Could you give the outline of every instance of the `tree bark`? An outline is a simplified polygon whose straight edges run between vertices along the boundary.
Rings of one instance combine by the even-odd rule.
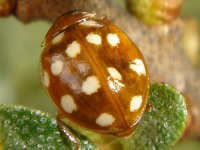
[[[26,23],[36,20],[42,19],[45,20],[53,21],[59,16],[68,11],[75,9],[80,9],[86,11],[92,12],[96,12],[98,16],[103,16],[105,15],[123,30],[136,44],[143,53],[149,68],[151,82],[163,82],[168,83],[172,85],[182,92],[189,96],[191,100],[193,105],[197,108],[195,114],[199,114],[200,106],[200,71],[195,68],[184,53],[182,46],[183,29],[184,25],[181,19],[174,20],[171,24],[167,25],[157,26],[153,27],[147,26],[142,23],[132,16],[124,9],[119,6],[115,5],[112,1],[108,0],[16,0],[16,5],[14,10],[14,14],[22,21]],[[200,123],[200,117],[196,117],[194,122]],[[196,129],[195,134],[200,134],[200,129]]]

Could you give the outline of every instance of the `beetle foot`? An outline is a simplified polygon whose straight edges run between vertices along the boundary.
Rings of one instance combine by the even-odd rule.
[[[65,122],[61,120],[63,119],[59,118],[61,117],[57,117],[57,120],[59,128],[66,138],[68,138],[71,142],[75,144],[76,146],[75,150],[80,150],[81,146],[80,140],[73,134]]]

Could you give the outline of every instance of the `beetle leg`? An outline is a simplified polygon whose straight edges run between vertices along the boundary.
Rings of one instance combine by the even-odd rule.
[[[62,121],[62,119],[58,114],[57,119],[58,125],[62,133],[64,133],[64,136],[70,140],[70,141],[76,145],[76,146],[75,150],[80,150],[81,145],[80,141],[70,130],[64,121]]]

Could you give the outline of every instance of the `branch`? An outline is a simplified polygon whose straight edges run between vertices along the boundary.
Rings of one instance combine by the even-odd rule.
[[[40,19],[54,21],[57,17],[70,10],[81,8],[81,9],[89,12],[94,11],[100,16],[105,15],[121,28],[125,32],[130,36],[132,40],[136,43],[144,55],[146,59],[148,65],[151,78],[151,82],[163,82],[168,83],[172,85],[182,92],[187,94],[190,98],[194,106],[197,107],[195,114],[199,114],[200,106],[200,72],[196,69],[195,69],[191,63],[185,55],[181,44],[183,33],[183,22],[179,19],[176,20],[169,25],[160,26],[154,27],[146,26],[130,15],[123,9],[116,5],[112,2],[108,0],[33,0],[16,0],[15,7],[13,14],[15,14],[18,19],[26,23],[32,21]],[[200,124],[200,117],[195,117],[195,122]],[[194,132],[199,133],[200,136],[200,132]]]

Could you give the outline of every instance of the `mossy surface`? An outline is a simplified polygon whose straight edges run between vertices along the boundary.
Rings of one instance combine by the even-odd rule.
[[[58,127],[57,121],[51,117],[47,114],[37,110],[32,110],[28,108],[17,106],[0,105],[0,141],[4,141],[3,142],[4,149],[9,150],[46,150],[73,150],[75,146],[67,139],[62,136]],[[81,143],[82,150],[95,150],[97,149],[94,144],[93,144],[85,137],[77,133],[76,132],[76,136],[80,139]]]

